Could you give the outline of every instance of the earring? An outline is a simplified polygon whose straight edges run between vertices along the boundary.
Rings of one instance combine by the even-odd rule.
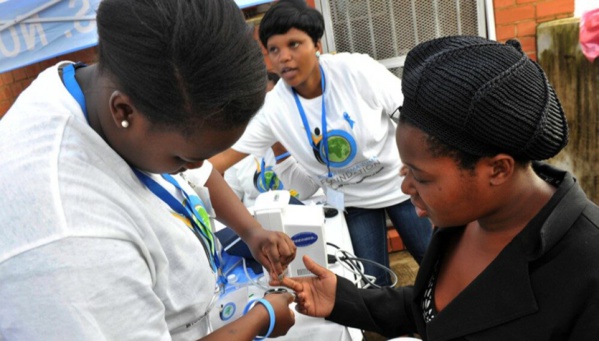
[[[121,120],[121,126],[124,128],[128,128],[129,126],[129,122],[127,120],[123,120],[122,122]]]
[[[315,54],[317,58],[319,58],[321,54],[320,51],[316,51],[316,53]]]

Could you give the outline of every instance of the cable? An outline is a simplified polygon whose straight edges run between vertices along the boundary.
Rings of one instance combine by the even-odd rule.
[[[242,260],[244,273],[248,279],[252,284],[257,286],[265,290],[265,291],[271,288],[268,286],[263,285],[265,284],[260,283],[260,278],[264,278],[264,274],[258,277],[258,281],[254,280],[255,279],[251,277],[248,272],[247,269],[246,261],[244,257],[242,257]]]
[[[361,288],[367,288],[371,286],[378,288],[382,288],[375,283],[376,279],[375,277],[364,273],[364,269],[363,262],[366,262],[380,268],[389,273],[393,279],[393,283],[387,287],[394,287],[398,282],[398,278],[393,270],[377,262],[370,260],[358,257],[344,250],[332,243],[327,242],[326,244],[337,249],[334,254],[335,258],[340,265],[353,274],[354,278],[353,284]],[[360,281],[363,281],[364,285],[360,285]]]

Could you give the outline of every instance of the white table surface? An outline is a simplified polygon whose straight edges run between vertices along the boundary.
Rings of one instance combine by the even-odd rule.
[[[314,318],[296,312],[296,318],[295,325],[288,331],[287,335],[276,338],[276,340],[291,341],[359,341],[364,339],[360,330],[343,326],[326,320],[322,318]],[[325,220],[325,240],[336,245],[342,249],[353,254],[353,248],[343,213],[339,212],[336,216]],[[351,279],[351,273],[339,264],[329,264],[328,268],[337,274]],[[256,296],[262,296],[265,290],[257,286],[250,286],[248,291]],[[326,251],[330,254],[334,254],[335,249],[329,246]],[[294,309],[296,303],[292,303],[291,308]],[[218,222],[216,229],[219,229]]]

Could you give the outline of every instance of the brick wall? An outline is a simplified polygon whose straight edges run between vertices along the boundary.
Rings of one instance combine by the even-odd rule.
[[[497,40],[502,41],[512,38],[519,38],[524,51],[532,58],[536,60],[536,27],[538,23],[560,18],[572,17],[574,12],[574,0],[494,0],[496,35]],[[0,119],[23,89],[29,85],[39,72],[61,60],[67,60],[93,62],[95,56],[94,49],[91,48],[63,56],[4,73],[0,75]],[[314,0],[307,0],[310,5],[314,6]]]
[[[37,76],[40,72],[62,60],[81,61],[87,63],[93,63],[96,57],[95,48],[89,48],[58,57],[52,58],[41,62],[0,74],[0,118],[4,115],[23,89],[27,87]]]
[[[496,39],[499,41],[505,41],[511,38],[517,38],[520,42],[524,52],[528,54],[531,59],[536,60],[536,27],[540,23],[557,19],[572,17],[574,13],[574,0],[494,0],[494,8],[496,32]]]

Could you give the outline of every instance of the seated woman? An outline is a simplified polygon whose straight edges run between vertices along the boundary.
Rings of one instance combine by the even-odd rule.
[[[403,77],[404,101],[397,130],[397,143],[404,166],[402,191],[410,195],[420,217],[429,217],[436,227],[430,246],[421,265],[414,285],[395,289],[360,290],[305,257],[306,266],[318,277],[286,279],[282,282],[297,292],[298,311],[311,316],[320,316],[345,325],[378,332],[391,337],[417,332],[424,340],[595,340],[599,338],[599,208],[587,198],[571,174],[539,161],[553,157],[566,145],[568,138],[567,122],[558,98],[540,67],[523,53],[518,42],[500,43],[473,36],[458,36],[437,39],[420,44],[407,55]]]

